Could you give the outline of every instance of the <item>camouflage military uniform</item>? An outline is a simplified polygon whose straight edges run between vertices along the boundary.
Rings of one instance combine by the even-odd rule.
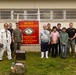
[[[20,50],[22,38],[22,31],[20,29],[16,28],[16,30],[15,28],[13,32],[14,42],[14,50]]]

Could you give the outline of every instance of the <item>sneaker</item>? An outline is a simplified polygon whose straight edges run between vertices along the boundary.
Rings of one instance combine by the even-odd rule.
[[[69,57],[69,55],[66,56]]]
[[[0,61],[2,61],[1,59]]]
[[[75,58],[75,55],[73,55],[73,58]]]
[[[11,59],[13,58],[9,59],[7,60],[13,60]]]
[[[43,58],[42,56],[41,58]]]
[[[47,57],[46,57],[47,59],[49,58]]]
[[[3,60],[1,59],[0,59],[1,62]]]
[[[63,59],[66,59],[66,57],[63,57]]]

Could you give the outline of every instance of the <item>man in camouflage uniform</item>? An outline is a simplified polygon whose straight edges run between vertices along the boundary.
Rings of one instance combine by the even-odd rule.
[[[17,50],[20,50],[22,39],[22,32],[19,28],[19,23],[16,23],[16,27],[13,31],[13,36],[14,48],[15,52]]]

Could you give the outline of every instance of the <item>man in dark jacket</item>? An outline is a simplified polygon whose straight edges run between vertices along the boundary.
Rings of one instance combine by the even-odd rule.
[[[11,22],[10,24],[9,22],[8,29],[10,31],[11,35],[11,45],[10,46],[12,54],[13,54],[14,47],[12,37],[13,30]]]
[[[73,57],[75,57],[75,41],[76,33],[76,29],[74,28],[73,27],[73,23],[71,23],[73,22],[69,23],[69,29],[68,27],[67,32],[69,37],[68,44],[68,56],[70,52],[70,46],[71,48],[71,52]]]
[[[61,31],[61,24],[59,22],[57,25],[57,30],[59,33],[60,35]],[[60,43],[60,39],[59,37],[58,45],[59,55],[60,55],[61,50]]]
[[[47,25],[47,29],[50,33],[51,34],[52,29],[51,28],[51,24],[49,22]],[[51,37],[50,39],[50,44],[48,45],[49,49],[49,55],[51,51]]]

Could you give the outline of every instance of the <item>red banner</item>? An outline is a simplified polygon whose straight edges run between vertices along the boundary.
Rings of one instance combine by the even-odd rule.
[[[19,27],[22,31],[23,35],[23,43],[21,44],[39,44],[39,22],[37,21],[19,21]]]

